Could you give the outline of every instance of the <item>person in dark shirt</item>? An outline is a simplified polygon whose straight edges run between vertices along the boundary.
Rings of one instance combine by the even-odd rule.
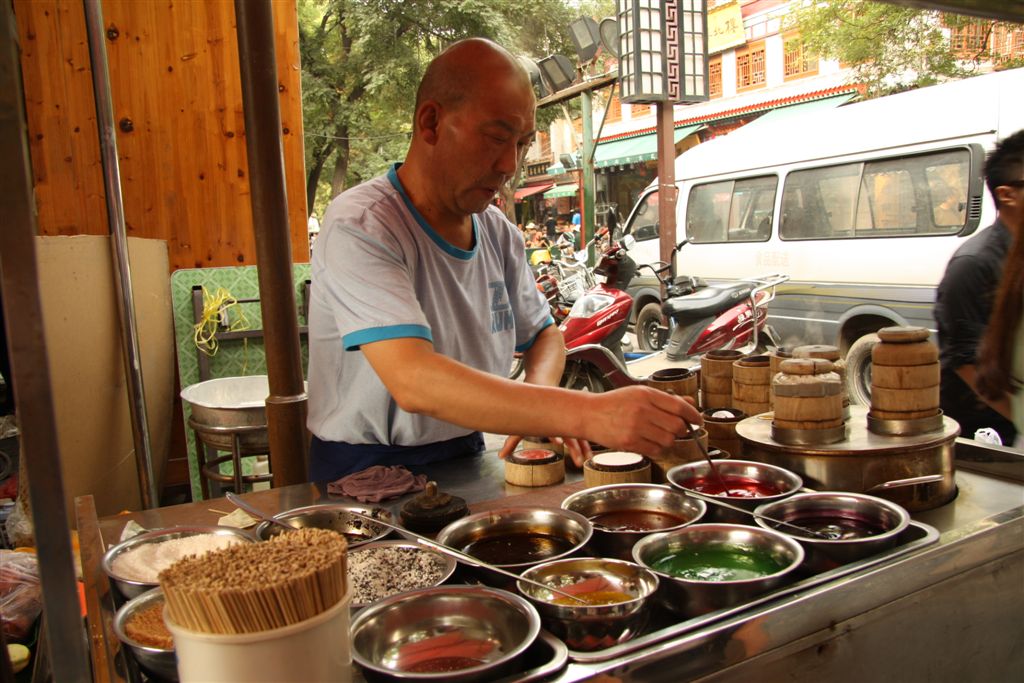
[[[996,203],[997,219],[993,225],[971,238],[957,250],[949,262],[937,292],[935,315],[938,326],[941,366],[941,408],[960,424],[963,436],[971,439],[979,428],[991,427],[998,432],[1004,444],[1012,444],[1016,436],[1014,426],[1006,417],[1009,408],[982,398],[976,389],[978,347],[991,312],[994,294],[1000,279],[1009,246],[1020,227],[1019,204],[1005,201],[1006,192],[1020,192],[1024,173],[1024,131],[1020,131],[1000,142],[989,156],[985,168],[986,182]]]

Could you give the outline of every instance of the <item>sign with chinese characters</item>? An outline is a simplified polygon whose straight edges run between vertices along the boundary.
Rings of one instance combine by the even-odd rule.
[[[745,43],[746,41],[740,4],[738,1],[726,3],[709,10],[707,15],[708,53],[714,54]]]

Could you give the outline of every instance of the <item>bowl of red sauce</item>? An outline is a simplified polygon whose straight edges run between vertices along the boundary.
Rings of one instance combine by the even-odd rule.
[[[705,461],[686,463],[672,468],[667,474],[669,484],[685,492],[692,491],[712,500],[720,500],[730,505],[752,511],[760,505],[786,499],[800,491],[804,485],[800,476],[783,468],[758,461],[729,460],[714,460],[714,469]],[[711,502],[703,521],[725,523],[754,524],[753,516],[716,505]]]
[[[671,610],[688,618],[701,615],[741,603],[785,584],[804,559],[804,549],[795,540],[774,530],[753,526],[726,524],[695,524],[676,530],[647,536],[634,546],[633,556],[636,563],[649,569],[659,576],[661,589],[658,594],[663,604]]]
[[[765,528],[774,529],[794,539],[804,547],[806,555],[803,567],[810,571],[821,572],[880,553],[895,546],[899,536],[910,524],[910,515],[904,508],[888,500],[863,494],[842,492],[813,492],[798,494],[784,500],[759,506],[755,511],[770,518],[798,526],[828,537],[816,537],[814,533],[802,533],[792,528],[758,518],[757,524]]]
[[[540,633],[540,618],[535,608],[524,598],[499,589],[480,586],[453,585],[400,593],[368,607],[354,617],[351,627],[353,660],[362,668],[368,679],[378,680],[468,682],[491,681],[517,673],[521,667],[523,655]]]
[[[680,528],[700,520],[705,514],[707,506],[704,502],[687,496],[683,492],[666,485],[634,483],[630,484],[615,484],[593,487],[571,494],[562,501],[561,508],[580,514],[589,520],[594,530],[589,546],[597,555],[631,561],[633,544],[648,534]]]
[[[577,651],[592,651],[604,649],[631,640],[642,632],[648,622],[652,602],[660,581],[653,572],[632,562],[591,557],[561,559],[535,566],[522,573],[523,577],[558,590],[548,590],[533,583],[518,581],[517,588],[538,610],[543,626],[571,649]]]

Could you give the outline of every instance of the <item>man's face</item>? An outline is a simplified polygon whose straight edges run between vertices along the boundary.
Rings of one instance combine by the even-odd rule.
[[[438,143],[435,154],[441,197],[447,211],[464,216],[483,211],[493,199],[502,185],[512,178],[535,134],[535,101],[529,85],[513,79],[494,80],[452,110],[444,110],[441,116]]]

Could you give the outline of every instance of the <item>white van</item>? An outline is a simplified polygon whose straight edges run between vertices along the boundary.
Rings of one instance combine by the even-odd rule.
[[[967,237],[994,222],[995,209],[982,177],[984,158],[995,142],[1024,127],[1024,68],[934,86],[823,111],[766,118],[687,150],[677,158],[677,240],[689,240],[678,255],[677,272],[723,282],[776,271],[791,276],[769,308],[769,321],[784,346],[818,343],[838,345],[847,355],[848,369],[865,396],[870,366],[870,335],[888,325],[919,325],[935,330],[932,312],[937,287],[949,258]],[[659,252],[657,180],[642,193],[622,230],[638,240],[629,252],[638,264],[656,262]],[[641,349],[658,348],[659,289],[642,282],[633,288],[636,335]]]

